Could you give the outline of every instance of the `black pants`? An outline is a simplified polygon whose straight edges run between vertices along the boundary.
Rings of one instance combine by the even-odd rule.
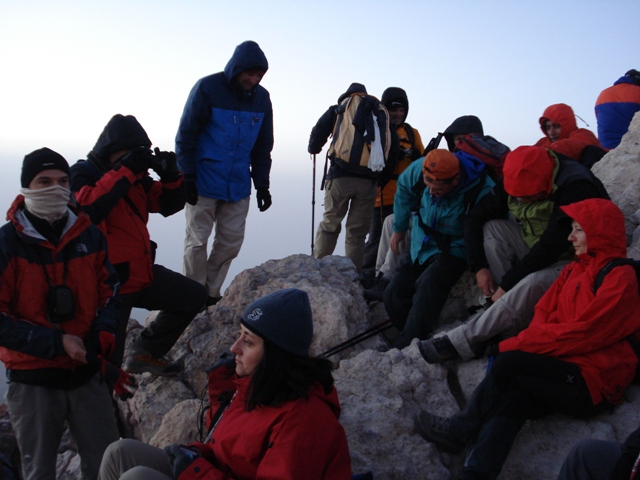
[[[467,264],[465,260],[450,254],[440,254],[432,256],[428,261],[421,265],[414,264],[411,260],[409,251],[400,260],[395,274],[384,293],[384,302],[386,310],[393,323],[401,332],[397,338],[394,347],[403,348],[409,345],[413,338],[426,339],[438,325],[439,316],[451,290],[467,268]]]
[[[161,357],[169,351],[192,320],[201,310],[208,296],[205,287],[199,283],[159,265],[153,265],[153,281],[150,286],[140,291],[121,295],[122,301],[118,317],[116,336],[116,348],[110,360],[118,366],[122,365],[127,327],[132,307],[150,310],[161,310],[153,321],[141,332],[140,341],[143,348],[156,357]]]
[[[393,213],[393,205],[386,205],[382,207],[375,207],[371,221],[370,228],[365,245],[364,262],[362,268],[362,274],[374,276],[377,259],[378,250],[383,224],[386,217]]]
[[[604,400],[594,406],[585,381],[578,366],[552,357],[517,351],[511,351],[500,355],[492,365],[487,375],[474,392],[467,406],[452,419],[453,428],[464,440],[473,443],[467,454],[461,479],[495,479],[499,474],[520,429],[527,419],[536,419],[554,412],[558,412],[580,418],[592,416],[611,408],[611,404]]]

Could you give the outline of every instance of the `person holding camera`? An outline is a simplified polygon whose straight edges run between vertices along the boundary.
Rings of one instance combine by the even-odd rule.
[[[151,142],[143,128],[134,116],[117,114],[109,121],[86,160],[81,160],[71,167],[71,188],[79,205],[107,236],[110,260],[118,274],[122,300],[116,334],[116,347],[112,360],[118,366],[122,364],[128,320],[133,307],[160,311],[153,322],[146,327],[134,344],[123,369],[131,373],[149,372],[155,375],[166,376],[174,375],[182,370],[181,363],[163,359],[192,320],[205,304],[207,293],[202,285],[162,266],[154,264],[155,243],[150,240],[147,224],[150,213],[159,213],[166,217],[183,209],[186,200],[182,174],[178,170],[175,153],[150,149]],[[160,180],[155,180],[148,174],[149,168],[156,172]]]
[[[0,228],[0,359],[6,367],[9,384],[6,399],[22,459],[23,479],[55,478],[57,450],[67,422],[78,449],[84,479],[96,478],[103,453],[108,445],[119,437],[109,391],[99,374],[105,358],[113,351],[118,304],[116,275],[107,258],[107,240],[86,215],[70,205],[69,165],[61,155],[46,147],[25,155],[21,177],[22,189],[8,211],[8,223]],[[131,379],[114,367],[119,388]]]

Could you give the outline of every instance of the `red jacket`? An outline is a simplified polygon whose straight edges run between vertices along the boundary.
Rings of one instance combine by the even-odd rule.
[[[320,385],[315,385],[309,393],[309,397],[287,402],[277,407],[259,407],[250,412],[244,409],[247,388],[251,378],[238,378],[234,374],[230,381],[222,379],[226,368],[220,368],[210,373],[210,396],[217,400],[217,392],[226,389],[237,392],[230,405],[221,416],[209,442],[193,444],[203,453],[203,457],[197,459],[180,475],[179,480],[202,479],[211,480],[234,479],[279,480],[296,479],[349,480],[351,476],[350,458],[345,433],[338,420],[340,408],[335,388],[327,396]],[[213,415],[217,411],[219,403],[214,399],[211,410]]]
[[[543,115],[539,120],[541,128],[545,136],[538,141],[535,145],[550,149],[574,160],[579,161],[582,152],[586,146],[591,145],[601,147],[600,143],[595,135],[589,130],[577,127],[574,113],[571,107],[565,104],[557,104],[549,106],[544,112]],[[561,126],[561,131],[558,140],[552,143],[546,136],[544,125],[548,119]]]
[[[152,283],[152,259],[149,233],[146,225],[150,213],[160,213],[164,216],[171,215],[183,209],[185,198],[182,175],[176,182],[165,183],[154,180],[147,174],[136,176],[132,171],[125,167],[105,171],[90,160],[78,162],[71,167],[71,188],[79,205],[100,228],[106,235],[109,248],[109,258],[120,278],[122,294],[140,291]]]
[[[631,266],[616,267],[608,274],[595,294],[592,289],[596,275],[610,260],[626,257],[626,240],[623,214],[611,201],[600,199],[589,199],[560,208],[580,225],[586,234],[588,251],[578,257],[562,271],[559,277],[536,305],[531,325],[517,336],[500,342],[500,351],[517,350],[552,356],[579,366],[589,389],[595,405],[604,398],[614,404],[622,402],[623,391],[633,379],[638,360],[626,338],[640,330],[640,299],[635,271]]]
[[[117,279],[107,260],[107,246],[105,236],[90,221],[88,217],[80,212],[71,212],[61,239],[57,246],[44,238],[30,223],[23,212],[24,198],[20,194],[13,203],[7,217],[10,222],[0,229],[0,346],[0,359],[9,370],[30,370],[48,368],[74,370],[81,364],[67,356],[62,347],[61,338],[62,333],[72,334],[86,340],[91,330],[115,332],[116,317],[118,304],[114,297],[117,286]],[[72,290],[75,306],[73,319],[59,323],[51,323],[48,318],[47,299],[50,283],[54,286],[64,284]]]

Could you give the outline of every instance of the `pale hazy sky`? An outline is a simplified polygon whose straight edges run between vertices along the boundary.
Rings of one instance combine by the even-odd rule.
[[[232,265],[227,284],[239,272],[273,258],[310,252],[311,228],[312,163],[306,151],[309,132],[318,118],[354,80],[365,84],[370,94],[380,96],[385,87],[398,86],[407,90],[410,103],[409,122],[420,131],[425,143],[460,115],[473,114],[482,118],[486,132],[512,147],[534,143],[541,135],[537,120],[549,104],[565,102],[596,131],[593,108],[597,94],[630,68],[640,68],[640,1],[544,1],[322,1],[135,1],[58,1],[0,0],[0,209],[7,209],[19,188],[19,171],[24,154],[46,145],[64,155],[71,163],[87,154],[112,114],[135,114],[156,146],[168,150],[174,148],[174,137],[187,95],[197,79],[223,69],[237,44],[248,39],[259,42],[271,66],[262,83],[270,92],[274,108],[275,138],[272,174],[273,207],[261,214],[252,198],[245,243],[238,259]],[[166,220],[156,214],[150,224],[153,239],[159,243],[158,262],[180,272],[185,215],[181,212]],[[323,195],[318,190],[324,153],[318,157],[315,224],[320,221]],[[337,253],[343,253],[342,238]]]

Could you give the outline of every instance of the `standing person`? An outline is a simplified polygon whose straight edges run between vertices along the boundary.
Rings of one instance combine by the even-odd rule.
[[[463,219],[469,208],[490,191],[495,183],[486,175],[484,164],[479,160],[463,152],[452,153],[443,149],[436,149],[428,153],[423,162],[415,162],[400,175],[394,205],[394,223],[390,246],[396,253],[411,223],[411,244],[408,253],[402,258],[394,276],[384,292],[384,302],[386,310],[395,326],[401,331],[395,342],[395,348],[403,348],[409,345],[413,338],[425,339],[436,328],[439,317],[450,291],[467,268],[467,255],[463,235]],[[417,210],[413,216],[412,210]]]
[[[182,275],[154,263],[155,245],[150,239],[147,224],[150,213],[159,213],[166,217],[179,211],[184,207],[185,197],[182,175],[177,168],[175,153],[155,150],[155,156],[150,149],[151,142],[143,128],[135,117],[117,114],[109,121],[86,160],[80,160],[71,167],[71,187],[80,206],[106,235],[109,246],[109,258],[120,278],[122,303],[119,313],[116,336],[116,347],[111,361],[118,366],[122,364],[127,327],[132,307],[137,307],[149,310],[161,310],[154,320],[142,331],[139,338],[133,345],[124,367],[130,373],[148,372],[163,376],[174,375],[183,369],[181,363],[161,358],[167,354],[187,326],[204,305],[206,298],[204,287]],[[160,181],[153,180],[147,171],[150,167],[160,176]]]
[[[313,333],[312,313],[306,292],[291,288],[277,291],[259,299],[248,306],[242,315],[239,336],[231,348],[236,360],[219,363],[209,374],[209,396],[212,406],[207,420],[209,434],[205,443],[195,443],[188,446],[174,444],[162,450],[135,440],[121,440],[111,445],[105,454],[99,476],[99,480],[142,479],[167,480],[211,479],[348,480],[351,476],[350,458],[345,432],[338,421],[340,407],[331,372],[332,366],[327,359],[308,356]],[[221,393],[226,390],[229,401],[224,407]]]
[[[0,359],[6,367],[9,384],[6,399],[21,455],[24,479],[55,479],[57,451],[67,422],[78,448],[83,478],[95,480],[103,453],[109,444],[119,438],[109,390],[100,377],[98,356],[104,359],[113,351],[118,304],[116,275],[108,260],[106,239],[85,214],[70,206],[69,165],[61,155],[45,147],[25,155],[21,177],[22,188],[7,214],[9,222],[0,229]]]
[[[632,69],[627,72],[615,82],[613,86],[607,88],[601,92],[597,99],[595,107],[599,140],[604,148],[612,149],[618,146],[623,136],[628,130],[631,122],[636,112],[640,111],[640,74],[638,70]]]
[[[384,186],[395,166],[398,149],[397,135],[390,129],[388,112],[375,97],[368,95],[365,85],[353,83],[338,99],[338,104],[330,107],[320,118],[311,131],[308,148],[308,152],[314,155],[320,153],[329,136],[334,135],[327,155],[330,166],[323,178],[325,211],[316,236],[313,257],[320,259],[333,253],[341,230],[341,221],[347,216],[346,224],[345,253],[360,273],[364,261],[366,237],[370,227],[377,189],[377,182]]]
[[[552,105],[546,108],[542,116],[539,120],[540,127],[544,135],[535,145],[549,149],[556,153],[580,162],[584,149],[588,146],[594,146],[601,149],[600,143],[594,134],[589,130],[577,127],[574,113],[571,107],[563,103]]]
[[[273,138],[273,119],[272,106],[268,91],[259,84],[268,68],[267,59],[257,43],[252,41],[246,41],[237,46],[224,71],[200,79],[192,89],[185,105],[176,139],[176,152],[180,169],[184,173],[187,192],[186,221],[183,272],[187,277],[204,285],[208,292],[207,307],[216,304],[221,298],[221,288],[233,259],[239,254],[243,242],[252,180],[256,190],[258,208],[262,213],[272,205],[269,184]],[[215,226],[213,245],[207,258],[208,240]]]
[[[424,148],[419,132],[406,122],[409,109],[409,103],[406,91],[398,87],[389,87],[382,93],[381,102],[389,113],[390,125],[396,132],[399,142],[399,150],[396,167],[387,184],[383,187],[378,186],[376,199],[366,243],[364,261],[362,268],[363,275],[372,279],[375,275],[375,269],[383,223],[386,217],[393,213],[394,198],[398,176],[414,161],[423,156]]]
[[[465,407],[451,418],[442,418],[421,410],[413,417],[416,429],[424,439],[450,451],[457,451],[472,443],[459,479],[495,479],[499,474],[520,429],[527,419],[535,419],[557,412],[581,418],[604,412],[623,401],[624,391],[634,377],[638,360],[627,338],[640,330],[640,300],[635,270],[629,265],[614,268],[604,279],[599,288],[595,289],[594,279],[610,261],[626,257],[625,217],[611,201],[603,199],[589,199],[560,208],[572,219],[569,241],[574,245],[575,260],[565,267],[557,280],[536,305],[534,318],[528,328],[499,344],[499,355]]]

